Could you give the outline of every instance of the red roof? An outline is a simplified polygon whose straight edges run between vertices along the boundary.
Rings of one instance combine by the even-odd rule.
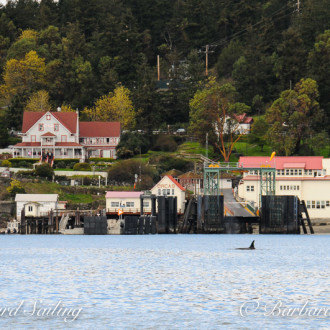
[[[80,137],[119,137],[120,135],[120,122],[80,122],[80,124],[79,128],[80,132],[79,133]]]
[[[255,168],[264,166],[265,167],[272,167],[277,169],[294,168],[302,168],[306,170],[312,169],[317,170],[322,169],[322,162],[323,156],[275,156],[270,162],[270,157],[260,156],[241,156],[239,161],[240,166],[246,168]]]
[[[26,133],[31,127],[47,113],[51,114],[52,115],[63,125],[72,133],[76,133],[77,113],[75,112],[24,112],[23,117],[22,133]]]
[[[183,191],[185,191],[185,188],[179,183],[171,176],[169,176],[171,175],[167,176],[172,182],[178,186],[178,188],[179,188]]]
[[[19,143],[17,143],[17,144],[13,146],[15,147],[23,147],[27,146],[34,147],[40,147],[41,145],[41,143],[39,142],[23,142]]]
[[[40,136],[45,136],[48,137],[46,136],[56,137],[56,135],[49,132],[46,133]]]
[[[247,113],[242,113],[244,114],[239,114],[241,115],[234,114],[235,119],[240,123],[243,124],[243,123],[246,124],[251,124],[253,120],[253,118],[251,117],[249,117],[245,114]]]

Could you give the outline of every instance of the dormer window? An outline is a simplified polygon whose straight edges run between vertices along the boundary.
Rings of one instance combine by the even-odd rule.
[[[39,124],[39,131],[43,131],[44,129],[44,124]]]
[[[46,115],[46,120],[51,120],[51,115]]]
[[[54,131],[59,131],[59,124],[54,124]]]

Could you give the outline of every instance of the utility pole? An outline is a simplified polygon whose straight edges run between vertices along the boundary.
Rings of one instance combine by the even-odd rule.
[[[157,56],[157,71],[158,81],[160,81],[160,58],[158,54]]]
[[[209,54],[214,52],[215,51],[210,51],[210,47],[212,47],[212,45],[207,45],[202,47],[205,47],[205,51],[198,50],[200,51],[198,52],[202,52],[205,53],[205,75],[208,76],[208,58]]]
[[[206,57],[205,61],[206,65],[205,72],[206,76],[208,76],[208,57],[209,49],[209,45],[206,45],[206,49],[205,51]]]

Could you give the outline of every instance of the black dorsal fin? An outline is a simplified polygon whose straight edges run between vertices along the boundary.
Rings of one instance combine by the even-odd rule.
[[[250,249],[255,249],[254,244],[255,241],[253,240],[249,248]]]

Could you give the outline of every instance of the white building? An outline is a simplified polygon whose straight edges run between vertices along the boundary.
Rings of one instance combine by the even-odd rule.
[[[184,213],[185,205],[185,188],[180,184],[171,176],[164,176],[151,190],[152,194],[154,194],[157,196],[170,196],[177,197],[177,209],[178,213]]]
[[[240,166],[244,168],[248,168],[271,167],[276,169],[276,182],[275,187],[276,195],[296,195],[300,200],[304,200],[307,206],[310,218],[330,219],[330,159],[325,159],[321,156],[305,156],[283,157],[278,156],[269,162],[269,157],[240,157],[239,162]],[[238,187],[238,196],[252,203],[259,208],[260,182],[257,170],[251,170],[244,174],[243,179]]]
[[[77,158],[83,160],[87,157],[107,157],[116,158],[115,148],[119,142],[120,138],[120,122],[79,122],[79,117],[78,112],[24,112],[23,116],[22,135],[22,142],[17,144],[13,148],[13,157],[36,158],[40,158],[43,153],[48,153],[53,155],[56,159],[71,158]]]
[[[140,214],[140,196],[144,192],[136,191],[107,191],[106,194],[106,212],[109,214],[117,214],[119,210],[123,210],[124,214]],[[144,212],[151,212],[151,201],[147,199],[144,203]]]
[[[47,216],[51,210],[54,210],[58,208],[58,200],[59,194],[16,194],[15,200],[16,202],[16,216],[18,221],[22,220],[21,219],[21,213],[24,207],[25,212],[25,216],[37,217],[42,216]]]

